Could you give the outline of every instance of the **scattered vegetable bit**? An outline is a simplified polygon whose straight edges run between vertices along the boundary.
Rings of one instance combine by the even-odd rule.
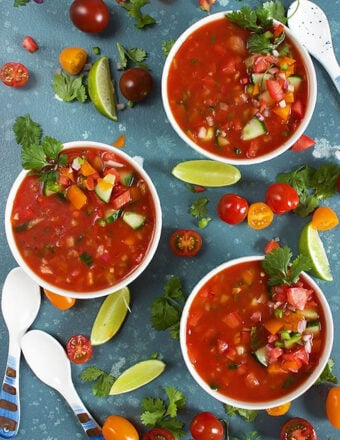
[[[206,12],[210,12],[211,6],[212,5],[215,3],[215,0],[199,0],[199,5],[200,9]]]
[[[164,287],[164,292],[163,296],[158,297],[152,302],[151,309],[151,322],[154,329],[159,331],[164,330],[168,330],[172,339],[179,339],[179,332],[180,320],[183,308],[186,298],[183,292],[181,280],[176,276],[171,276]]]
[[[125,147],[125,133],[122,134],[114,141],[112,145],[115,147],[121,148]]]
[[[172,39],[164,41],[163,40],[162,47],[162,54],[163,52],[164,57],[167,57],[170,51],[176,40]]]
[[[204,197],[200,197],[202,198],[199,198],[190,206],[189,211],[192,216],[197,219],[197,221],[198,227],[202,229],[208,226],[208,223],[212,220],[210,219],[212,218],[207,216],[207,209],[208,199]]]
[[[30,36],[25,36],[21,43],[24,48],[29,52],[32,53],[36,52],[39,48],[39,47],[35,40]]]
[[[83,75],[75,77],[69,75],[64,72],[54,74],[53,80],[52,87],[58,97],[62,100],[66,102],[77,100],[82,103],[86,102],[87,96],[85,87],[83,83]]]
[[[170,237],[170,247],[173,253],[178,256],[187,257],[192,257],[196,255],[200,250],[202,246],[202,239],[199,233],[193,230],[180,229],[172,233]]]
[[[77,299],[73,298],[64,296],[57,294],[56,294],[46,289],[43,289],[44,293],[48,299],[54,306],[60,310],[67,310],[71,308],[75,305]]]
[[[319,231],[324,231],[329,230],[335,227],[339,224],[339,220],[337,215],[335,211],[331,208],[327,206],[319,206],[314,212],[312,216],[312,227]]]
[[[27,4],[27,2],[28,4],[30,0],[14,0],[14,2],[13,6],[15,7],[26,6]]]
[[[73,362],[78,364],[87,362],[91,359],[93,350],[91,344],[89,340],[86,336],[79,334],[80,335],[75,335],[69,338],[66,344],[66,349],[69,359]]]
[[[148,66],[144,62],[147,57],[147,53],[144,49],[138,48],[133,48],[127,49],[118,42],[116,43],[118,51],[120,63],[119,65],[121,69],[125,70],[128,67],[129,61],[138,67],[148,70]]]
[[[266,254],[270,252],[274,249],[277,249],[279,246],[280,248],[279,239],[275,238],[276,239],[272,239],[268,242],[267,243],[264,249],[264,253]]]
[[[119,2],[121,7],[127,10],[129,15],[135,20],[135,25],[138,29],[142,29],[148,26],[155,24],[156,22],[154,18],[148,14],[143,14],[142,9],[144,6],[150,3],[149,0],[131,0],[126,2]]]
[[[63,69],[68,73],[72,75],[77,75],[82,71],[87,60],[87,53],[84,49],[76,47],[69,47],[62,50],[59,55],[59,61]]]
[[[291,404],[292,403],[288,402],[278,406],[266,409],[267,413],[272,416],[280,416],[285,414],[288,412],[291,405]]]
[[[311,138],[306,135],[302,135],[295,143],[291,148],[292,151],[303,151],[315,145],[316,142]]]

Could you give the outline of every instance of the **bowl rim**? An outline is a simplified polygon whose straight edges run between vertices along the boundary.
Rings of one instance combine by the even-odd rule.
[[[18,250],[15,241],[10,219],[14,200],[16,193],[24,178],[29,171],[23,169],[18,175],[14,181],[9,192],[6,203],[4,221],[5,219],[5,231],[7,242],[14,258],[20,267],[41,287],[63,296],[81,299],[88,299],[106,296],[127,286],[135,280],[147,267],[155,255],[160,240],[162,228],[162,213],[160,201],[157,191],[150,177],[141,164],[133,157],[115,147],[101,142],[83,140],[85,141],[72,141],[63,143],[63,149],[70,149],[95,148],[113,152],[133,166],[143,178],[146,182],[151,193],[155,211],[155,224],[154,233],[147,252],[140,265],[132,272],[122,280],[116,284],[105,289],[77,292],[60,288],[49,283],[42,279],[28,266]]]
[[[191,34],[208,23],[222,19],[227,13],[235,11],[229,10],[211,14],[195,22],[180,34],[168,54],[163,68],[161,80],[161,94],[164,111],[170,124],[180,138],[189,146],[194,150],[205,157],[210,159],[234,165],[249,165],[262,163],[278,157],[285,152],[302,136],[309,124],[315,110],[317,95],[317,79],[314,65],[308,52],[302,44],[298,40],[290,29],[285,25],[274,19],[273,22],[275,26],[279,25],[283,25],[286,33],[293,42],[296,48],[300,54],[309,78],[308,95],[307,100],[309,104],[306,108],[305,116],[294,133],[283,145],[271,152],[254,158],[246,159],[237,159],[227,158],[208,151],[193,142],[183,131],[175,119],[169,106],[167,82],[168,73],[174,57],[182,45]]]
[[[264,259],[265,256],[254,255],[231,259],[215,267],[202,277],[198,283],[194,286],[185,303],[182,314],[180,324],[180,344],[182,355],[189,372],[193,378],[204,391],[220,402],[240,408],[254,410],[263,410],[271,407],[275,407],[295,400],[311,388],[322,372],[330,357],[333,345],[334,333],[334,324],[331,310],[328,302],[322,290],[306,271],[301,273],[314,290],[319,300],[325,316],[326,326],[326,343],[323,349],[318,365],[310,376],[299,387],[283,396],[266,402],[250,402],[237,400],[222,394],[210,388],[197,372],[190,360],[187,353],[186,336],[187,319],[191,305],[199,290],[203,287],[206,282],[218,273],[229,267],[242,263],[252,261],[259,261]]]

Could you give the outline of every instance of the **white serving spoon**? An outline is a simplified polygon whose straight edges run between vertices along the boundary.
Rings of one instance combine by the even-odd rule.
[[[53,337],[47,333],[39,330],[31,330],[24,335],[21,341],[21,347],[25,358],[28,364],[37,377],[43,382],[56,390],[63,396],[70,406],[77,417],[88,437],[94,440],[104,440],[101,428],[86,409],[77,392],[72,381],[70,362],[62,345]]]
[[[288,26],[296,37],[309,52],[313,56],[320,62],[329,74],[339,93],[340,93],[340,67],[335,56],[330,28],[328,20],[324,12],[318,5],[308,0],[295,0],[290,6],[287,13],[288,21]]]
[[[10,438],[15,436],[18,431],[20,419],[19,378],[19,372],[21,352],[20,343],[22,336],[31,325],[37,316],[40,306],[41,300],[40,287],[20,268],[18,267],[11,270],[7,276],[2,291],[1,307],[4,320],[7,326],[9,334],[9,339],[8,358],[3,382],[0,394],[0,438]]]

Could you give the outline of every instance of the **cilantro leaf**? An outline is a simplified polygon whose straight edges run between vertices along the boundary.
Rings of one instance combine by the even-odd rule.
[[[29,113],[25,116],[17,117],[13,126],[13,130],[16,138],[16,142],[23,147],[27,147],[33,144],[39,144],[42,135],[42,131],[39,124],[31,120]]]
[[[33,144],[23,148],[21,154],[21,159],[23,168],[28,170],[32,169],[38,171],[42,170],[43,168],[49,165],[45,154],[42,148],[37,145]]]
[[[122,69],[126,69],[128,66],[129,61],[130,61],[137,66],[145,69],[148,70],[148,68],[147,64],[143,62],[147,57],[147,53],[145,50],[138,48],[133,48],[127,49],[118,42],[116,44],[118,51],[120,64]]]
[[[333,373],[333,368],[335,364],[334,360],[333,359],[329,359],[323,371],[319,377],[316,381],[315,384],[328,383],[338,384],[338,380],[337,378]]]
[[[85,382],[94,382],[92,390],[93,394],[98,397],[103,397],[109,394],[111,388],[116,379],[115,377],[100,369],[92,366],[92,367],[85,368],[81,374],[81,379]]]
[[[120,3],[120,6],[127,10],[130,16],[135,19],[135,25],[138,29],[142,29],[146,26],[152,25],[156,23],[155,19],[148,14],[143,14],[141,9],[146,5],[150,3],[149,0],[131,0],[127,2]]]
[[[247,29],[254,32],[257,32],[262,30],[261,26],[257,23],[258,17],[256,11],[247,6],[243,6],[237,11],[233,11],[226,14],[227,18],[232,22],[243,28]]]
[[[298,281],[300,273],[311,269],[312,263],[309,257],[304,255],[299,255],[291,264],[292,253],[288,246],[285,246],[274,249],[266,255],[262,263],[263,268],[269,277],[268,283],[270,286],[287,284],[289,285],[297,281]]]
[[[59,159],[59,155],[63,147],[63,144],[59,141],[54,138],[46,136],[47,137],[43,138],[41,146],[43,151],[46,156],[47,157],[55,161],[57,163]]]
[[[184,408],[186,400],[182,392],[173,387],[165,387],[165,390],[169,400],[169,404],[167,410],[165,414],[170,416],[171,417],[176,417],[179,409],[180,409]]]
[[[285,9],[283,4],[279,1],[268,1],[263,4],[263,10],[264,8],[267,12],[267,16],[278,21],[285,24],[287,20]]]
[[[162,52],[165,57],[168,55],[171,49],[175,42],[174,38],[169,40],[163,41],[162,46]]]
[[[14,0],[14,2],[13,6],[15,7],[26,6],[27,2],[28,4],[30,0]]]
[[[239,416],[248,422],[253,422],[256,418],[258,414],[258,411],[254,410],[249,410],[235,407],[231,405],[226,404],[225,403],[224,408],[228,416],[232,417],[237,416]]]
[[[82,103],[86,101],[87,97],[85,86],[83,84],[83,75],[78,76],[74,77],[67,74],[63,72],[54,74],[53,80],[52,87],[55,92],[59,98],[66,102],[77,100]]]
[[[205,197],[200,197],[190,206],[189,211],[191,215],[197,219],[197,223],[200,228],[202,229],[206,227],[211,220],[211,219],[212,218],[207,216],[207,209],[208,199]]]

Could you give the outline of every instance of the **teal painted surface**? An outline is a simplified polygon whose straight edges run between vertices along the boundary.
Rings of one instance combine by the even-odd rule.
[[[91,394],[91,386],[81,382],[79,376],[84,367],[73,365],[72,372],[76,388],[91,413],[102,423],[108,415],[115,413],[129,417],[140,429],[141,399],[146,396],[163,397],[162,386],[176,386],[184,392],[187,399],[186,410],[180,415],[188,427],[191,417],[199,411],[210,410],[220,417],[225,417],[223,406],[202,392],[191,378],[183,363],[178,342],[170,339],[167,334],[154,332],[150,323],[150,306],[154,298],[161,295],[167,278],[172,274],[181,277],[186,295],[212,267],[232,258],[262,253],[265,243],[273,237],[278,237],[295,251],[299,234],[306,221],[293,215],[277,216],[271,227],[261,231],[250,230],[245,223],[237,226],[224,225],[216,216],[216,203],[225,192],[233,191],[245,196],[252,202],[263,199],[267,185],[274,181],[278,172],[289,171],[304,163],[316,166],[325,161],[339,162],[340,137],[339,122],[339,96],[323,68],[315,61],[318,84],[317,106],[312,121],[306,133],[317,140],[317,147],[302,153],[287,152],[279,158],[261,165],[241,167],[242,180],[232,188],[209,189],[203,194],[209,199],[208,210],[212,220],[207,228],[201,231],[205,247],[195,259],[180,259],[171,254],[168,244],[169,235],[177,228],[197,228],[187,209],[198,196],[187,190],[184,184],[171,177],[171,169],[179,161],[201,158],[181,141],[167,122],[160,98],[160,81],[164,58],[161,49],[162,41],[175,38],[187,27],[205,15],[197,6],[198,0],[151,0],[152,5],[145,8],[157,21],[156,26],[142,31],[135,28],[131,19],[113,0],[108,1],[112,15],[110,29],[101,35],[84,34],[74,27],[68,17],[69,1],[46,0],[39,5],[32,1],[25,7],[14,8],[11,0],[0,0],[0,34],[1,40],[0,65],[10,61],[21,61],[31,70],[31,79],[26,88],[12,89],[0,84],[0,216],[0,287],[11,268],[17,266],[7,246],[3,224],[4,206],[9,189],[20,169],[20,148],[16,145],[12,127],[16,117],[29,113],[34,120],[40,123],[45,133],[63,141],[90,140],[111,144],[122,132],[126,133],[126,153],[144,157],[144,166],[156,183],[163,210],[163,231],[158,251],[150,266],[141,277],[130,286],[132,297],[132,311],[118,335],[105,345],[95,348],[92,364],[115,374],[158,351],[167,363],[166,372],[157,380],[135,392],[115,397],[97,398]],[[118,60],[116,45],[117,40],[126,47],[141,47],[148,52],[148,62],[155,79],[155,89],[148,101],[119,113],[119,121],[115,123],[101,116],[90,103],[64,103],[56,99],[51,88],[52,77],[58,66],[58,54],[65,46],[81,46],[89,52],[93,62],[92,47],[97,46],[110,58],[113,68]],[[81,427],[62,397],[39,381],[22,360],[20,377],[22,414],[18,440],[60,440],[85,438]],[[295,402],[287,416],[272,419],[262,411],[252,425],[235,418],[230,421],[232,435],[257,430],[263,440],[278,440],[280,427],[287,417],[301,416],[313,421],[320,439],[339,439],[339,432],[332,428],[326,418],[324,404],[328,386],[316,387]],[[65,312],[57,311],[45,299],[33,327],[47,331],[63,343],[74,333],[89,334],[102,299],[78,301],[73,309]],[[322,237],[332,268],[335,282],[329,283],[316,280],[328,297],[335,319],[335,341],[333,355],[336,362],[335,373],[340,379],[340,349],[338,321],[340,317],[340,227],[332,231],[323,233]],[[318,2],[328,15],[338,59],[340,47],[339,0],[327,1]],[[4,322],[0,316],[0,376],[2,380],[7,352],[8,335]],[[212,12],[238,8],[245,3],[250,6],[259,5],[256,1],[217,0]],[[32,55],[21,48],[20,42],[26,34],[36,39],[41,48]],[[340,214],[340,195],[326,202]],[[114,69],[116,80],[120,75]]]

